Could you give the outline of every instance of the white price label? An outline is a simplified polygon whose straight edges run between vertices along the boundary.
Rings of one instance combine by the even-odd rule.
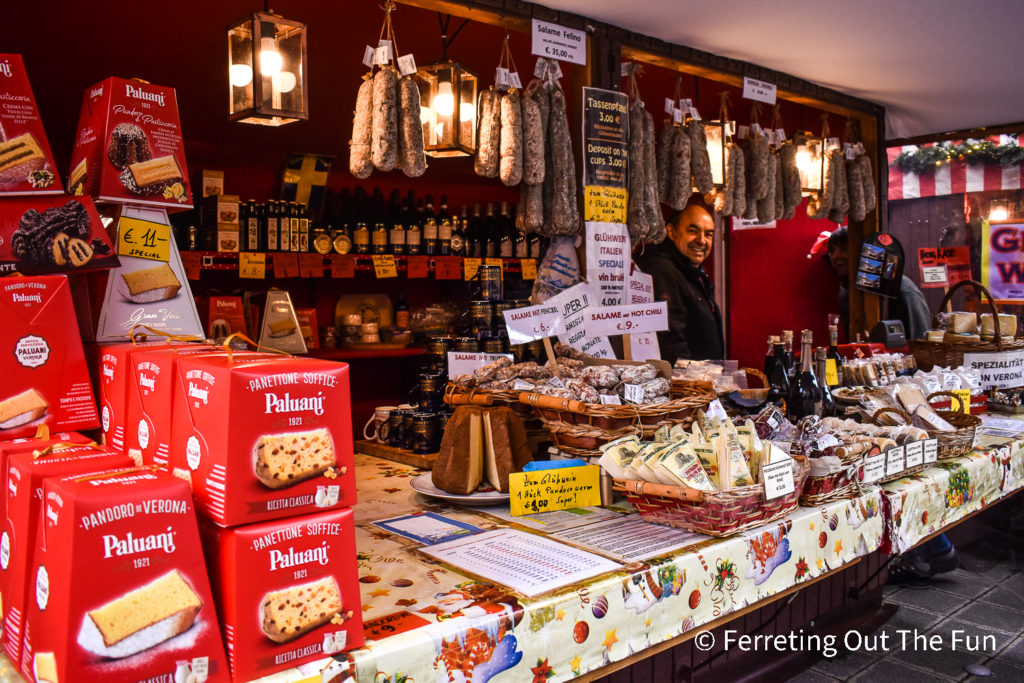
[[[931,284],[944,286],[948,285],[948,274],[946,265],[938,265],[936,266],[923,266],[921,269],[923,284]]]
[[[372,46],[366,45],[365,48],[362,63],[369,68],[372,68],[375,64],[375,50]]]
[[[852,160],[856,158],[856,151],[851,143],[844,143],[843,148],[844,155],[846,160]]]
[[[631,66],[632,62],[620,62],[620,73],[621,77],[626,77],[630,75]]]
[[[864,460],[863,473],[863,479],[864,483],[871,483],[879,480],[886,474],[886,454],[881,452],[874,455],[867,456]]]
[[[498,89],[504,89],[508,87],[510,83],[509,76],[509,71],[507,68],[499,67],[496,69],[495,82]]]
[[[556,377],[552,377],[552,378],[548,380],[548,386],[553,386],[557,388],[565,388],[565,384],[560,378]]]
[[[471,374],[476,370],[493,361],[502,358],[514,359],[512,354],[449,351],[447,355],[448,361],[448,373],[450,378],[463,374]]]
[[[693,105],[691,98],[681,98],[679,101],[679,108],[685,110],[689,110]]]
[[[535,388],[533,384],[522,379],[517,378],[513,386],[513,391],[527,391],[532,392]]]
[[[644,390],[640,385],[630,384],[624,384],[624,397],[628,403],[640,404],[644,402]]]
[[[599,394],[600,403],[602,404],[621,405],[620,397],[616,394]]]
[[[795,489],[791,460],[783,460],[778,462],[765,465],[761,468],[765,484],[765,498],[770,500],[794,493]]]
[[[736,137],[741,140],[745,139],[749,136],[750,132],[750,127],[746,125],[740,125],[737,132]]]
[[[378,47],[390,47],[392,43],[392,41],[387,39],[380,39],[378,42]]]
[[[389,61],[391,57],[391,48],[389,44],[376,48],[375,53],[375,63],[378,65],[386,65]]]
[[[541,57],[536,62],[534,72],[534,76],[540,79],[546,78],[549,68],[548,62],[545,58]]]
[[[777,139],[780,143],[786,141],[786,134],[784,128],[778,128],[774,131]]]
[[[777,89],[775,84],[746,77],[744,77],[743,96],[744,98],[775,105],[777,97]]]
[[[937,439],[929,439],[924,441],[924,463],[933,463],[937,461],[938,442]]]
[[[905,468],[905,448],[901,446],[886,451],[886,476],[888,477],[902,472]]]
[[[563,60],[586,66],[586,32],[551,23],[532,19],[532,54],[557,60]],[[561,77],[559,73],[556,78]]]
[[[675,109],[676,109],[674,101],[670,98],[665,98],[665,105],[664,109],[666,114],[672,114]]]
[[[522,89],[522,82],[518,72],[510,72],[509,77],[511,86],[518,89]]]
[[[617,335],[644,332],[656,332],[668,329],[667,310],[667,303],[663,301],[643,304],[630,304],[590,309],[586,311],[584,318],[587,336],[606,335]]]
[[[398,58],[398,65],[400,72],[403,76],[413,74],[417,72],[417,66],[413,54],[409,53]]]
[[[677,108],[673,109],[672,116],[674,123],[683,123],[683,111]]]
[[[507,310],[503,312],[509,337],[509,343],[513,345],[525,343],[557,335],[565,331],[563,318],[557,305],[546,303],[538,305]]]
[[[701,117],[696,107],[691,106],[689,109],[690,117],[696,121],[700,121]]]
[[[914,467],[923,463],[924,453],[924,441],[915,441],[905,445],[905,463],[907,468]]]

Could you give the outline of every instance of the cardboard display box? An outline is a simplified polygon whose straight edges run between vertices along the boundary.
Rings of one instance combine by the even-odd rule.
[[[0,102],[5,103],[0,109],[0,195],[45,194],[63,194],[63,188],[53,158],[21,55],[13,54],[0,54]]]

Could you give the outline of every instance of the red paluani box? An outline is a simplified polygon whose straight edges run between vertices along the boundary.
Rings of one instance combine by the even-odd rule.
[[[46,424],[54,431],[97,428],[99,421],[81,340],[78,334],[74,306],[67,278],[63,276],[40,276],[2,279],[0,283],[0,375],[0,439],[33,435],[40,424]]]
[[[126,442],[128,391],[129,383],[134,380],[131,358],[133,354],[149,349],[167,348],[166,340],[147,342],[129,342],[99,345],[98,351],[100,410],[101,424],[104,443],[113,450],[124,451]]]
[[[21,55],[13,54],[0,54],[0,101],[3,105],[0,109],[0,195],[35,194],[62,194],[63,190],[33,94]]]
[[[92,200],[87,197],[27,197],[0,200],[0,274],[16,272],[29,275],[63,272],[69,273],[111,268],[119,265],[119,260]]]
[[[13,453],[5,464],[5,513],[2,522],[4,531],[0,535],[0,594],[3,598],[3,648],[12,662],[18,662],[22,643],[21,637],[27,597],[31,592],[29,573],[34,550],[41,505],[43,479],[47,477],[78,475],[107,469],[132,467],[133,463],[127,456],[89,445],[82,445],[63,448],[40,456],[40,449]]]
[[[156,465],[164,469],[167,464],[171,438],[173,390],[176,382],[177,362],[179,358],[188,356],[224,353],[224,349],[210,344],[197,343],[193,344],[179,344],[158,348],[144,348],[132,354],[129,360],[129,378],[126,388],[124,450],[145,465]]]
[[[78,125],[68,182],[69,193],[75,195],[86,194],[105,201],[177,208],[191,208],[192,202],[175,89],[140,81],[111,77],[86,90]]]
[[[224,529],[202,519],[200,529],[210,569],[211,579],[234,680],[248,680],[363,645],[360,596],[358,588],[353,514],[350,507],[284,519]]]
[[[173,407],[174,420],[169,467],[177,474],[189,473],[198,509],[221,526],[233,526],[356,504],[356,491],[353,463],[348,364],[306,358],[247,358],[229,355],[180,358]]]
[[[130,468],[74,477],[50,478],[43,482],[43,507],[30,578],[28,612],[20,668],[31,680],[61,683],[84,681],[229,681],[229,676],[188,485],[169,474],[145,468]]]

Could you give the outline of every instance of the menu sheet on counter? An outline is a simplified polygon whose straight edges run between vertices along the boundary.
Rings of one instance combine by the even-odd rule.
[[[548,591],[572,585],[589,578],[621,568],[620,564],[600,556],[577,549],[537,535],[510,529],[501,529],[443,543],[422,549],[424,553],[464,571],[507,586],[527,596],[535,596]]]
[[[659,556],[707,540],[707,536],[675,528],[643,521],[637,513],[628,516],[602,520],[588,525],[560,531],[550,534],[554,537],[578,545],[584,546],[626,562],[640,561]]]

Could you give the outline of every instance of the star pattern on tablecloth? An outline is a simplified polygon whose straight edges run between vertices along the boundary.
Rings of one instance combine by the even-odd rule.
[[[581,659],[577,653],[570,661],[570,666],[572,671],[574,675],[580,675]]]
[[[618,641],[616,633],[617,627],[605,632],[607,633],[602,644],[609,652],[613,644]]]
[[[371,597],[378,597],[389,596],[391,590],[387,589],[376,589],[368,594]]]
[[[819,557],[816,562],[819,571],[823,569],[824,565],[824,559]]]
[[[809,529],[813,531],[815,527],[815,524],[812,520],[809,524]]]
[[[556,620],[561,621],[563,621],[565,616],[566,616],[566,611],[563,609],[558,609],[556,613]]]
[[[645,627],[649,628],[651,626],[652,620],[648,617],[645,622]]]
[[[837,539],[835,547],[835,553],[838,555],[843,549],[842,543],[842,539]]]

